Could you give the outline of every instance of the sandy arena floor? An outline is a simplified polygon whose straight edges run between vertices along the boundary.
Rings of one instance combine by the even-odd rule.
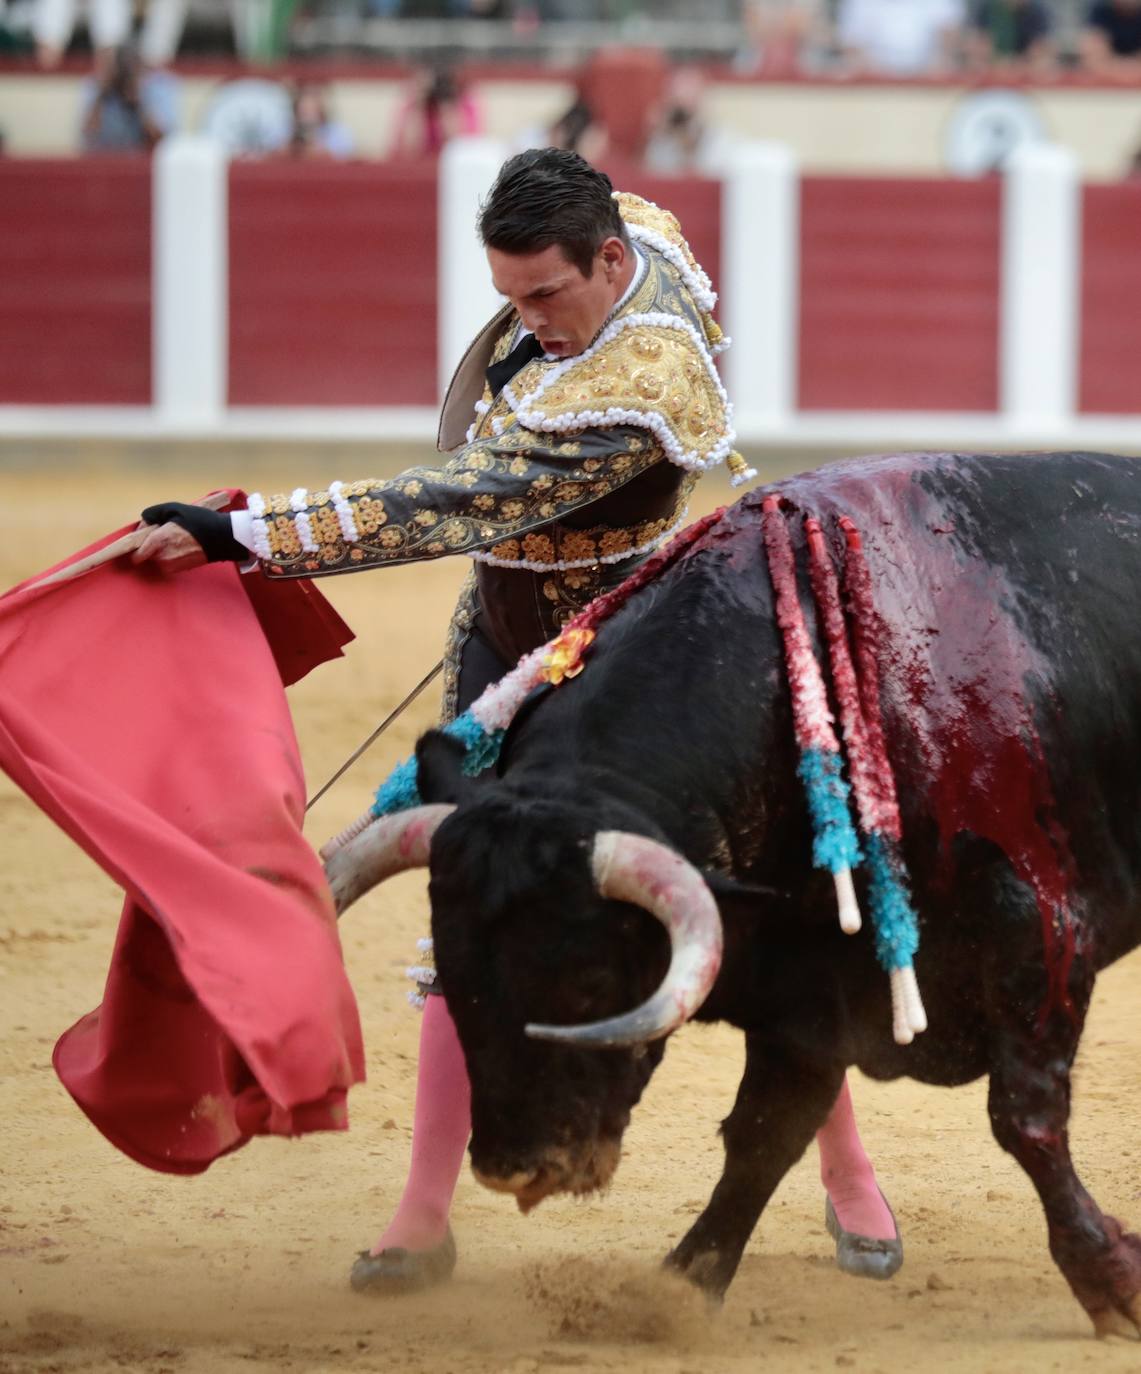
[[[293,1142],[261,1139],[192,1181],[150,1173],[120,1155],[94,1131],[58,1084],[48,1062],[57,1034],[99,1002],[120,902],[111,882],[0,777],[0,1102],[0,1372],[133,1370],[153,1374],[386,1370],[396,1374],[616,1370],[631,1374],[721,1374],[741,1370],[972,1371],[1137,1370],[1138,1347],[1098,1344],[1046,1251],[1044,1219],[1027,1180],[990,1139],[982,1083],[957,1091],[854,1082],[865,1137],[904,1230],[907,1262],[895,1281],[878,1286],[844,1277],[833,1267],[813,1158],[806,1158],[782,1186],[753,1238],[723,1312],[709,1320],[695,1296],[657,1275],[656,1262],[701,1208],[720,1170],[716,1124],[731,1104],[741,1059],[737,1036],[727,1029],[690,1028],[676,1036],[627,1137],[625,1160],[607,1197],[549,1202],[524,1220],[506,1200],[461,1179],[454,1216],[461,1257],[454,1284],[432,1294],[390,1302],[354,1296],[345,1280],[354,1251],[370,1242],[398,1197],[409,1143],[418,1020],[406,1005],[403,972],[425,920],[424,875],[406,875],[352,912],[343,929],[346,958],[362,1009],[370,1079],[350,1097],[351,1131]],[[276,490],[338,476],[332,455],[271,462],[255,451],[208,452],[193,464],[144,453],[118,465],[101,455],[57,475],[45,450],[38,468],[0,468],[0,586],[6,587],[131,518],[148,500],[194,496],[229,481]],[[448,609],[465,567],[457,562],[324,582],[323,587],[359,634],[345,661],[324,667],[290,693],[312,788],[316,787],[438,657]],[[1137,1102],[1141,1101],[1141,958],[1135,955],[1102,978],[1077,1074],[1074,1150],[1086,1184],[1108,1210],[1141,1225]],[[369,791],[434,717],[435,695],[412,710],[310,815],[309,836],[317,844],[368,805]],[[375,464],[358,452],[338,475],[356,476]],[[696,514],[727,496],[715,478]]]

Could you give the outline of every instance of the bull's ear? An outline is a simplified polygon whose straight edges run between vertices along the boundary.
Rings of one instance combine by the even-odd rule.
[[[720,873],[705,871],[702,876],[715,897],[723,917],[730,916],[755,919],[769,916],[789,899],[789,894],[779,889],[760,884],[741,881]]]
[[[473,779],[463,774],[462,767],[466,750],[461,741],[438,730],[429,730],[419,740],[416,747],[418,791],[424,803],[443,803],[458,804],[468,795],[473,785]]]

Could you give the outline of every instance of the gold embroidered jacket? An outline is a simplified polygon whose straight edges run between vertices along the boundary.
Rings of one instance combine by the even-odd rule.
[[[519,319],[508,306],[488,325],[460,365],[444,405],[440,446],[453,447],[457,414],[476,415],[461,446],[441,468],[415,467],[392,479],[334,483],[327,491],[250,497],[255,552],[266,572],[276,575],[317,576],[461,553],[497,566],[545,572],[616,562],[652,548],[683,519],[689,493],[699,473],[727,458],[736,473],[744,465],[732,448],[731,409],[712,360],[726,344],[711,315],[716,298],[671,214],[636,197],[618,196],[623,217],[646,262],[641,281],[586,351],[570,359],[531,361],[493,398],[482,376],[488,362],[504,358],[513,345]],[[673,466],[667,480],[644,484],[638,480],[666,459]]]

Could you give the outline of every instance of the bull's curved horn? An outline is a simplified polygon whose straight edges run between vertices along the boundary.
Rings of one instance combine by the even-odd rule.
[[[456,809],[451,803],[420,806],[378,819],[332,853],[326,861],[325,870],[334,898],[338,916],[362,895],[381,882],[399,872],[428,865],[433,835],[443,820]]]
[[[659,919],[670,933],[672,960],[663,982],[653,996],[636,1009],[616,1017],[579,1026],[528,1024],[524,1032],[533,1038],[593,1047],[615,1047],[636,1045],[665,1036],[697,1011],[715,982],[722,958],[723,934],[717,903],[700,873],[679,854],[660,843],[638,835],[613,831],[598,833],[591,856],[597,892],[602,896],[639,905]]]

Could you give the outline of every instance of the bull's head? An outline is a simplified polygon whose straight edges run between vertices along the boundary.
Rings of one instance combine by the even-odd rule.
[[[430,863],[433,934],[438,972],[464,1049],[473,1091],[472,1163],[478,1178],[493,1189],[512,1192],[525,1211],[552,1192],[590,1192],[608,1182],[618,1162],[621,1138],[637,1101],[661,1057],[663,1039],[698,1009],[717,977],[723,944],[716,900],[696,869],[664,843],[614,828],[594,829],[582,807],[533,798],[525,801],[498,787],[458,808],[447,805],[427,806],[376,822],[329,859],[328,870],[339,911],[385,877],[404,868]]]

